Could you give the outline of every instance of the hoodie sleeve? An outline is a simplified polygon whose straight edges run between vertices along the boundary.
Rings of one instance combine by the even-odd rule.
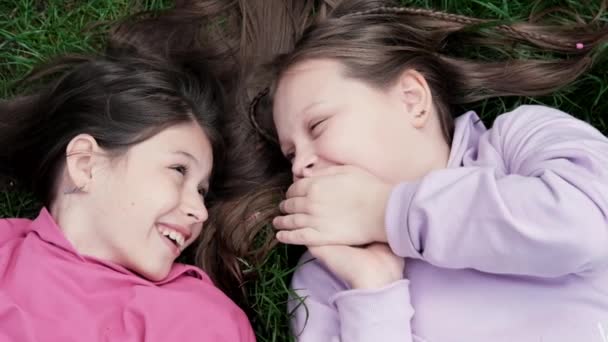
[[[320,341],[343,342],[375,341],[392,342],[424,342],[412,335],[410,324],[414,311],[410,303],[408,280],[401,280],[379,289],[369,290],[356,290],[348,289],[345,283],[335,277],[319,263],[313,260],[309,254],[305,254],[302,260],[308,260],[300,266],[294,275],[292,285],[295,295],[290,299],[289,310],[292,316],[291,323],[292,331],[298,342],[316,342]]]
[[[460,167],[433,171],[418,182],[401,184],[393,190],[388,203],[386,215],[388,243],[398,256],[422,259],[436,266],[450,268],[471,268],[490,273],[556,277],[567,274],[588,272],[606,265],[608,261],[608,227],[606,216],[608,209],[608,139],[589,124],[557,110],[540,106],[522,106],[516,110],[498,117],[492,129],[482,133],[478,141],[466,150]]]

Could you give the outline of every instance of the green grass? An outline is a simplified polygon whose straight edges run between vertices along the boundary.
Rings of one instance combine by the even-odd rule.
[[[74,53],[93,51],[101,48],[103,25],[89,31],[90,23],[111,21],[128,14],[143,10],[154,10],[166,7],[171,3],[167,0],[130,1],[125,0],[0,0],[0,98],[7,98],[15,93],[15,81],[21,78],[35,65],[53,56],[68,52]],[[497,115],[525,103],[540,103],[559,108],[589,122],[606,134],[608,129],[608,63],[600,64],[570,87],[552,95],[539,98],[504,98],[485,101],[462,109],[475,109],[489,123]],[[252,318],[259,341],[290,341],[285,305],[288,288],[287,284],[292,270],[293,254],[286,247],[279,247],[269,257],[262,267],[254,271],[260,273],[260,279],[255,283],[249,284],[252,309],[255,314]],[[506,20],[526,19],[530,13],[556,6],[563,6],[577,12],[583,19],[590,20],[599,10],[600,0],[531,1],[527,0],[404,0],[403,4],[446,10],[450,12],[486,18],[495,18]],[[0,180],[0,217],[30,217],[35,215],[39,205],[31,196]],[[569,16],[561,12],[557,18]],[[604,15],[601,20],[608,21],[608,16]]]

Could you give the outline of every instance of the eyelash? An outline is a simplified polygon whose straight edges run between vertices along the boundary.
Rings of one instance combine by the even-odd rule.
[[[188,171],[188,167],[184,165],[177,165],[170,168],[180,173],[183,177],[184,176],[186,175]],[[198,188],[198,192],[203,198],[204,199],[207,195],[208,193],[206,189],[204,188],[200,188],[199,190]]]
[[[188,170],[187,166],[183,165],[177,165],[170,168],[176,171],[183,175],[186,175],[188,171]]]
[[[310,126],[309,130],[311,133],[314,132],[315,128],[316,128],[321,124],[327,120],[328,119],[322,119],[318,121],[311,125]]]
[[[323,118],[325,119],[322,119],[309,126],[309,130],[311,133],[311,135],[314,131],[314,129],[327,120],[327,118]],[[295,158],[295,154],[294,153],[290,153],[285,156],[285,157],[289,162],[293,163],[293,159]]]

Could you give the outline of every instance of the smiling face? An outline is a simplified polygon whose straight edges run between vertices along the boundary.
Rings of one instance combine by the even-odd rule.
[[[169,127],[153,137],[129,148],[125,154],[99,167],[92,167],[92,176],[83,194],[75,195],[81,198],[80,209],[87,214],[80,217],[81,230],[74,234],[74,228],[67,231],[66,235],[80,253],[119,264],[151,280],[160,280],[166,277],[179,254],[199,236],[202,226],[208,215],[204,200],[213,164],[212,149],[209,141],[199,124],[189,123]]]
[[[444,165],[447,155],[438,122],[434,117],[430,93],[423,78],[416,72],[405,73],[395,84],[383,89],[374,88],[361,81],[344,76],[342,65],[334,60],[321,59],[305,61],[295,65],[281,76],[274,98],[274,121],[283,153],[291,161],[294,180],[301,178],[306,167],[316,169],[336,165],[346,165],[357,166],[391,183],[417,179],[432,169]]]

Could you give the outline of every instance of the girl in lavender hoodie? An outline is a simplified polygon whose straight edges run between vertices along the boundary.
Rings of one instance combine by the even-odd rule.
[[[253,331],[243,311],[218,289],[201,269],[175,262],[183,251],[197,239],[208,216],[206,198],[223,144],[217,130],[222,113],[221,89],[200,58],[171,62],[116,52],[109,56],[70,58],[41,71],[41,75],[60,73],[37,92],[0,103],[0,165],[3,173],[11,174],[32,190],[44,205],[36,219],[0,219],[0,340],[25,342],[44,341],[226,341],[255,341]]]
[[[273,220],[280,241],[309,247],[291,284],[303,302],[292,300],[293,331],[300,341],[426,341],[430,342],[565,341],[606,342],[608,323],[608,139],[592,126],[558,110],[541,106],[523,106],[498,117],[489,130],[473,111],[452,119],[452,105],[500,95],[537,95],[551,92],[575,79],[590,66],[608,35],[606,26],[564,27],[525,23],[508,25],[428,10],[395,7],[390,1],[344,0],[306,29],[293,50],[273,62],[274,82],[251,103],[251,122],[269,142],[275,141],[292,166],[293,182],[279,208],[284,213]],[[445,53],[455,35],[465,47],[501,47],[515,42],[568,56],[551,60],[519,59],[489,62],[452,57]],[[259,101],[268,91],[273,111],[264,111]],[[264,122],[273,122],[275,127],[263,127]]]

